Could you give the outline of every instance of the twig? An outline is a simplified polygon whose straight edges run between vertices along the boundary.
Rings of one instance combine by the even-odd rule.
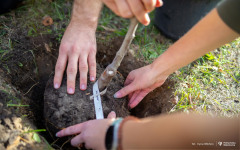
[[[20,136],[19,135],[20,139],[21,140],[27,143],[29,143],[31,142],[26,139]]]
[[[38,84],[40,83],[38,82],[34,84],[27,92],[22,95],[24,95],[28,94],[31,90],[32,88]]]
[[[136,18],[135,17],[131,19],[131,22],[127,33],[122,44],[113,61],[110,65],[107,66],[107,67],[101,75],[99,79],[98,80],[98,86],[100,91],[101,91],[106,87],[107,87],[110,82],[116,73],[118,68],[119,67],[122,60],[129,49],[130,45],[132,41],[135,36],[135,32],[137,28],[138,24],[138,22]]]
[[[17,147],[20,142],[20,137],[18,135],[17,137],[13,143],[13,144],[7,146],[6,150],[10,150],[16,147]]]

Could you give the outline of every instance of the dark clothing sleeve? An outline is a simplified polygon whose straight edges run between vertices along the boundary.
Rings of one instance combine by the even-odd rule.
[[[225,0],[221,2],[220,2],[217,7],[217,10],[220,17],[228,26],[236,32],[240,34],[240,0]]]

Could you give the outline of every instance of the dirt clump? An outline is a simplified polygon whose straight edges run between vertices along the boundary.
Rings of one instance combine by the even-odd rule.
[[[83,122],[89,120],[95,119],[94,101],[89,99],[92,93],[93,82],[88,81],[88,86],[87,90],[83,91],[79,90],[79,77],[77,77],[76,85],[75,90],[75,94],[71,95],[67,94],[66,74],[65,74],[61,87],[57,90],[53,88],[53,75],[49,80],[46,86],[44,96],[44,113],[47,129],[54,135],[58,131],[69,126]],[[101,95],[102,101],[102,105],[105,119],[111,111],[115,111],[118,117],[124,117],[130,114],[130,113],[127,107],[127,98],[117,99],[113,98],[114,93],[121,89],[123,86],[124,78],[118,73],[113,79],[110,84],[108,88],[106,93],[102,96]],[[100,65],[97,65],[97,76],[99,77],[101,72],[104,70],[100,67]]]

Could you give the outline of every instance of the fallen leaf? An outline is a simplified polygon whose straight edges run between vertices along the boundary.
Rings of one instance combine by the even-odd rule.
[[[177,104],[179,99],[178,100],[178,96],[176,96],[170,100],[172,103],[176,105]]]
[[[51,50],[48,44],[44,43],[45,48],[47,52],[51,53]]]
[[[175,73],[178,77],[179,76],[181,72],[177,70],[176,69]]]
[[[49,26],[53,24],[53,19],[49,16],[44,16],[42,20],[43,25],[45,26]]]

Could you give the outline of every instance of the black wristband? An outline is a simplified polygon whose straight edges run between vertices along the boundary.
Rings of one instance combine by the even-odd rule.
[[[111,150],[112,149],[113,141],[113,136],[114,126],[112,125],[110,126],[109,127],[106,133],[105,140],[105,146],[107,150]]]

